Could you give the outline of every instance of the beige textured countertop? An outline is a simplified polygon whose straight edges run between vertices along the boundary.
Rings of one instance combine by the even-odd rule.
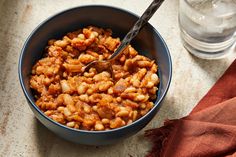
[[[121,142],[114,145],[99,147],[94,147],[78,145],[68,142],[60,138],[55,135],[36,120],[25,99],[18,80],[17,66],[21,48],[28,35],[36,26],[46,18],[58,12],[72,7],[90,4],[104,4],[123,8],[131,11],[139,15],[144,11],[146,7],[150,4],[151,0],[75,0],[71,1],[65,0],[0,0],[0,101],[0,157],[7,157],[76,157],[127,157],[131,155],[134,157],[141,157],[145,155],[150,146],[143,136],[144,130],[162,125],[164,120],[168,118],[179,118],[188,114],[195,105],[210,88],[228,67],[235,57],[236,52],[224,59],[215,61],[209,61],[198,59],[190,55],[183,47],[179,38],[178,17],[178,0],[166,0],[158,11],[149,22],[158,30],[165,40],[171,52],[173,64],[173,76],[171,86],[160,110],[153,120],[141,131],[137,134]]]

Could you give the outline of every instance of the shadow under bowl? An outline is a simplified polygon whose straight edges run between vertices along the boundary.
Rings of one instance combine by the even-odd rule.
[[[48,40],[51,39],[60,38],[67,33],[90,25],[99,27],[112,29],[113,33],[113,37],[119,37],[122,39],[129,30],[138,19],[139,17],[130,12],[113,7],[92,5],[94,6],[85,6],[73,8],[62,12],[53,16],[42,23],[32,32],[25,43],[20,56],[18,68],[20,83],[26,98],[30,107],[39,121],[49,129],[61,137],[65,139],[76,143],[90,145],[102,145],[111,144],[135,134],[147,125],[155,115],[160,107],[162,101],[166,94],[170,84],[172,72],[172,65],[169,51],[162,37],[149,23],[143,27],[143,28],[136,38],[130,44],[141,54],[155,60],[159,67],[158,74],[160,78],[160,82],[157,99],[154,101],[155,105],[147,114],[131,124],[123,127],[107,131],[92,131],[80,130],[67,127],[54,121],[45,115],[35,104],[34,96],[30,87],[29,81],[32,67],[38,60],[42,58],[43,52]]]

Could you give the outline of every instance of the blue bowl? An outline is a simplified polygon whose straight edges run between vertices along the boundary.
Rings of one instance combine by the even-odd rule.
[[[54,38],[60,38],[68,32],[91,25],[106,28],[111,28],[113,31],[113,36],[123,38],[139,17],[133,13],[117,8],[106,6],[81,6],[83,7],[78,7],[67,10],[53,16],[42,23],[32,32],[26,41],[21,52],[18,66],[20,83],[26,98],[30,107],[39,121],[49,129],[61,137],[67,140],[81,144],[92,145],[103,145],[115,143],[136,133],[146,126],[156,114],[161,105],[161,103],[166,94],[170,84],[172,72],[172,65],[169,51],[163,39],[156,29],[149,24],[145,25],[139,34],[131,43],[134,48],[138,50],[138,52],[154,60],[158,63],[159,69],[158,74],[160,78],[160,82],[157,99],[155,101],[155,105],[147,114],[131,124],[123,127],[107,131],[91,131],[79,130],[67,127],[54,121],[48,117],[36,106],[35,101],[29,82],[32,67],[41,57],[42,59],[43,52],[48,40]]]

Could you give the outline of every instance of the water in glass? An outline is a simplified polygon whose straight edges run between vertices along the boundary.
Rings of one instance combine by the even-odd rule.
[[[189,51],[196,56],[207,59],[211,59],[220,58],[227,54],[231,51],[235,50],[236,32],[236,0],[180,0],[179,19],[180,28],[181,32],[181,37],[184,45]]]

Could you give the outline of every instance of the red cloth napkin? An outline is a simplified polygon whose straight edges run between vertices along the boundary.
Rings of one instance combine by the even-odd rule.
[[[149,130],[146,131],[145,134],[153,143],[153,148],[146,157],[222,157],[226,156],[229,157],[236,156],[236,59],[228,69],[223,75],[210,90],[202,99],[192,111],[189,115],[180,119],[173,120],[169,120],[165,122],[163,127]]]

